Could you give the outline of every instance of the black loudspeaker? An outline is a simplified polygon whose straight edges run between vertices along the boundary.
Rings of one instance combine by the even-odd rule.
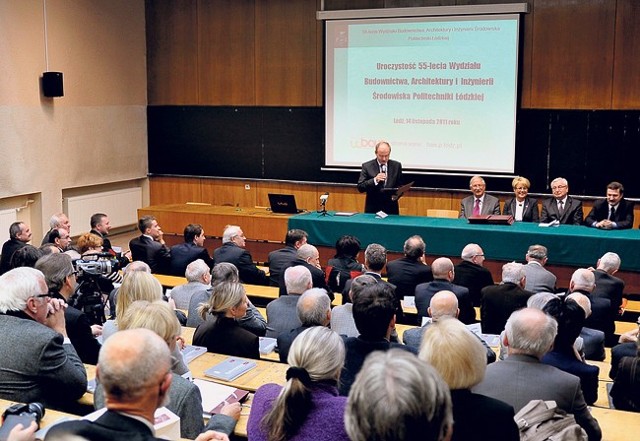
[[[64,96],[63,83],[63,76],[62,72],[44,72],[42,78],[42,85],[43,93],[45,97],[60,97]]]

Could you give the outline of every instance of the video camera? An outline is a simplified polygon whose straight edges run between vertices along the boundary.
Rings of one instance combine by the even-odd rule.
[[[35,421],[40,429],[40,423],[45,413],[45,409],[44,405],[38,402],[34,402],[26,404],[14,404],[7,408],[2,415],[2,425],[0,428],[0,441],[7,441],[10,431],[18,424],[22,424],[24,428],[28,427],[32,421]]]

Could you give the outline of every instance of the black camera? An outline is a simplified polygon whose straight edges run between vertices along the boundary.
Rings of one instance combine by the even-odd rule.
[[[6,441],[11,430],[18,424],[22,424],[24,428],[28,427],[34,420],[40,429],[40,423],[45,413],[45,408],[43,404],[38,402],[33,402],[26,404],[14,404],[7,408],[2,415],[2,427],[0,427],[0,441]]]

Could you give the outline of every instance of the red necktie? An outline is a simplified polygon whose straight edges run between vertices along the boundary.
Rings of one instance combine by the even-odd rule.
[[[480,215],[480,199],[476,199],[475,202],[473,210],[473,216],[477,216]]]

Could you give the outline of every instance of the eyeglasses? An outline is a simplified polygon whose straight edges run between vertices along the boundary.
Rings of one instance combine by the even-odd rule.
[[[74,271],[70,273],[69,276],[73,276],[72,275],[76,277],[77,277],[78,273],[78,271]]]
[[[50,294],[52,293],[45,293],[41,294],[38,294],[31,297],[38,298],[45,298],[53,296]]]
[[[559,185],[555,186],[550,187],[552,188],[550,189],[555,190],[566,188],[567,188],[567,185]]]
[[[482,254],[475,254],[474,257],[483,257],[486,255]]]

